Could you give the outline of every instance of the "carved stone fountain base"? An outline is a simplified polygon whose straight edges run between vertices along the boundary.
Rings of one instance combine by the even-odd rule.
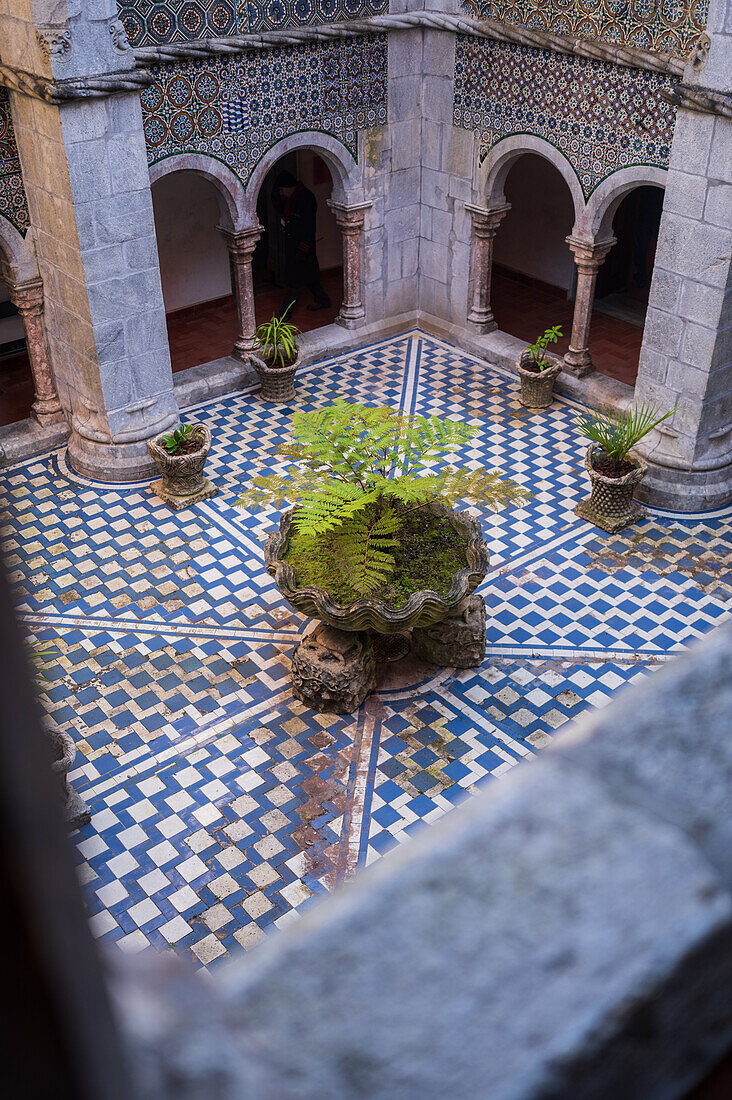
[[[375,685],[376,665],[371,640],[366,633],[358,631],[343,631],[323,623],[319,623],[306,634],[295,650],[292,663],[292,681],[294,693],[298,699],[317,711],[336,713],[352,713],[358,709]]]
[[[363,631],[344,631],[321,622],[310,629],[295,649],[292,662],[292,680],[294,695],[309,707],[320,712],[354,713],[374,689],[376,682],[376,660],[372,638]],[[437,666],[464,668],[480,666],[484,658],[486,643],[486,610],[483,598],[474,594],[465,598],[444,620],[423,628],[414,628],[412,632],[412,646],[417,657]]]
[[[464,599],[448,616],[437,623],[422,628],[416,627],[412,632],[412,647],[419,657],[439,666],[462,668],[478,667],[484,661],[486,644],[486,609],[483,597],[473,594]]]

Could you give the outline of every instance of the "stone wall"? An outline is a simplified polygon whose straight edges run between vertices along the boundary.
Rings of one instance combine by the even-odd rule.
[[[706,25],[709,0],[580,0],[464,0],[462,6],[465,11],[480,18],[495,19],[526,26],[533,29],[547,29],[559,33],[629,45],[644,49],[685,56]]]

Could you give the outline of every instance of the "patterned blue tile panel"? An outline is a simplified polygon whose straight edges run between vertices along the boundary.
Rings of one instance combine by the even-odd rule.
[[[221,495],[174,516],[143,483],[125,486],[98,485],[71,472],[62,452],[2,470],[3,538],[21,618],[30,636],[53,648],[45,660],[44,708],[74,737],[78,754],[71,781],[93,808],[93,821],[75,837],[93,931],[127,950],[174,948],[201,966],[215,965],[297,917],[314,899],[549,743],[555,732],[588,707],[598,707],[727,617],[732,599],[732,507],[704,517],[653,513],[628,531],[609,537],[574,516],[574,503],[586,494],[582,441],[573,427],[573,408],[559,399],[543,413],[520,407],[516,379],[434,338],[414,332],[309,366],[299,376],[292,406],[265,405],[256,391],[242,391],[201,405],[194,414],[213,429],[210,473]],[[377,694],[356,716],[317,715],[292,698],[288,664],[306,621],[283,602],[263,567],[262,544],[280,514],[270,507],[254,515],[234,507],[239,492],[259,469],[287,468],[274,449],[288,437],[293,409],[323,408],[337,397],[468,420],[482,429],[465,450],[465,461],[498,467],[530,489],[534,498],[523,508],[481,517],[490,547],[491,569],[481,590],[487,603],[488,654],[481,668],[457,672],[421,664],[413,657],[381,667]]]
[[[6,89],[0,87],[0,217],[6,218],[24,237],[30,225],[27,201],[21,174],[21,168],[10,110],[9,96]]]

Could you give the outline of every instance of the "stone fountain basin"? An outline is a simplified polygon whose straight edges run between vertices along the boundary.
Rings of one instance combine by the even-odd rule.
[[[429,509],[435,516],[446,516],[454,528],[468,536],[467,565],[455,573],[448,594],[443,597],[428,589],[413,593],[403,607],[393,608],[377,597],[363,596],[346,606],[338,605],[322,587],[312,585],[299,587],[296,583],[294,569],[283,557],[287,547],[289,532],[297,507],[290,508],[282,515],[278,531],[269,536],[265,550],[265,563],[280,592],[293,607],[304,615],[315,618],[344,631],[375,631],[381,634],[394,634],[416,627],[424,627],[441,621],[475,590],[485,577],[489,564],[488,550],[479,521],[466,513],[454,511],[441,504],[432,504]]]

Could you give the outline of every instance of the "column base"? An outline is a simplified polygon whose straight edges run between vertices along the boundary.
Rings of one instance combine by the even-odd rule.
[[[468,313],[467,322],[473,330],[480,334],[486,334],[496,330],[498,328],[498,324],[490,311],[473,309]]]
[[[654,463],[652,459],[644,455],[648,468],[646,475],[636,491],[636,498],[649,506],[683,513],[713,511],[732,502],[732,462],[710,470],[682,470]]]
[[[120,483],[137,481],[147,479],[157,475],[158,470],[149,453],[145,439],[125,444],[105,444],[88,440],[72,430],[68,445],[67,456],[69,464],[74,471],[84,477],[107,483]]]
[[[235,359],[246,364],[250,362],[253,350],[253,346],[247,343],[236,341],[229,356]]]
[[[588,350],[578,352],[571,349],[565,354],[562,362],[563,370],[575,377],[581,378],[595,372],[595,369],[590,354]]]
[[[345,307],[347,309],[342,309],[336,317],[334,323],[347,329],[354,329],[362,326],[365,322],[365,310],[362,308],[358,309]]]
[[[67,419],[64,412],[57,402],[51,402],[45,403],[37,402],[32,406],[30,415],[32,419],[43,426],[64,422]]]

